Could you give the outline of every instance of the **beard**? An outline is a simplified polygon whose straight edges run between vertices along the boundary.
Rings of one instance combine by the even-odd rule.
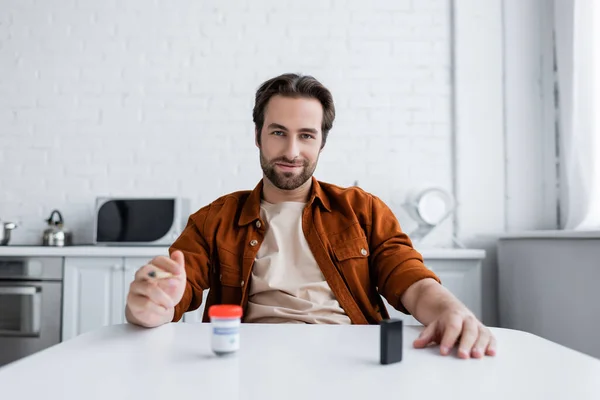
[[[295,190],[311,178],[316,168],[317,162],[310,164],[308,160],[293,161],[283,157],[276,158],[271,160],[267,160],[261,149],[260,154],[260,163],[264,174],[274,186],[282,190]],[[277,172],[275,163],[283,163],[297,165],[302,165],[302,167],[299,174],[292,172]]]

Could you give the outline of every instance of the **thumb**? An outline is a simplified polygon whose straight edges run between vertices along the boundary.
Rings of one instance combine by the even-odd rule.
[[[171,253],[170,258],[174,261],[181,267],[183,268],[185,265],[185,261],[183,253],[179,250],[175,250],[175,251]]]
[[[422,348],[426,346],[433,341],[435,333],[436,323],[437,322],[433,322],[423,330],[419,336],[413,343],[414,347],[418,348]]]

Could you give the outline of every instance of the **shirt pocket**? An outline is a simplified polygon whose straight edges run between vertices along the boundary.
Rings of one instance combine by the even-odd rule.
[[[369,257],[370,253],[368,244],[365,237],[358,237],[353,239],[343,241],[333,246],[333,250],[338,267],[340,271],[346,279],[364,285],[369,283]]]
[[[218,249],[219,261],[219,270],[217,271],[219,280],[222,285],[235,288],[242,288],[242,274],[241,257],[227,249],[221,247]]]
[[[220,304],[232,304],[241,305],[243,292],[242,273],[242,267],[240,257],[234,253],[226,249],[219,248],[219,268],[217,272],[220,285]]]

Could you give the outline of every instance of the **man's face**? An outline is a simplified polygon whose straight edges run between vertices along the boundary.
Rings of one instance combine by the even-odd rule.
[[[310,179],[316,168],[321,149],[322,137],[321,127],[323,112],[322,106],[318,100],[305,98],[290,98],[277,95],[270,99],[265,110],[265,117],[261,133],[261,144],[256,143],[260,150],[260,163],[265,176],[277,188],[285,190],[294,190]]]

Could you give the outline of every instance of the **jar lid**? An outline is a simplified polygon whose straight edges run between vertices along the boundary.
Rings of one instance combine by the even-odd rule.
[[[209,317],[211,318],[215,317],[216,318],[241,318],[243,314],[242,306],[236,305],[223,304],[221,305],[214,305],[209,308]]]

